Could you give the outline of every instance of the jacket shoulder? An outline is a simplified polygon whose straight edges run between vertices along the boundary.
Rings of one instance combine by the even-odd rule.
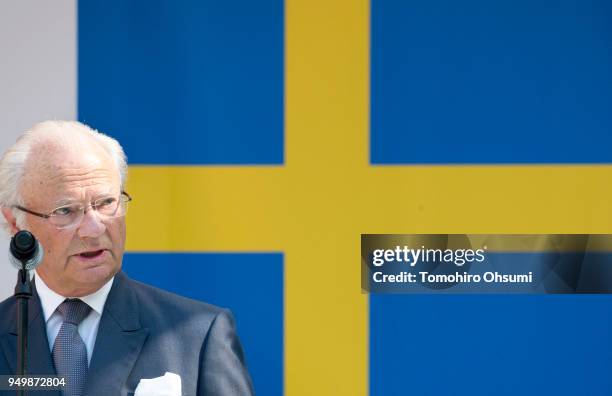
[[[166,322],[178,321],[182,322],[187,321],[197,326],[205,326],[205,328],[222,312],[227,312],[227,310],[217,306],[178,295],[158,288],[126,277],[127,285],[133,292],[138,302],[141,319],[147,323],[150,319],[155,321],[162,319]]]
[[[0,333],[4,333],[9,330],[11,323],[15,320],[16,310],[16,300],[14,296],[11,296],[6,299],[0,303]]]

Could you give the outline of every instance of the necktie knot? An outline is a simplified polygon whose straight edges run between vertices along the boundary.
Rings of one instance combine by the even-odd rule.
[[[78,326],[82,321],[89,313],[91,311],[91,307],[80,299],[67,299],[59,305],[57,309],[63,317],[65,322],[74,324]]]

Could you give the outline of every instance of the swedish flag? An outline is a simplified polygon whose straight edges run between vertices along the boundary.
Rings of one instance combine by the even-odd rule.
[[[131,162],[129,192],[136,198],[129,219],[127,270],[133,276],[175,291],[234,309],[257,392],[262,395],[562,395],[610,393],[612,303],[607,296],[371,296],[360,294],[360,233],[610,233],[612,96],[611,5],[599,1],[405,2],[387,0],[289,1],[97,1],[78,2],[78,118],[120,140]],[[192,281],[185,284],[173,278],[177,270],[190,273]]]

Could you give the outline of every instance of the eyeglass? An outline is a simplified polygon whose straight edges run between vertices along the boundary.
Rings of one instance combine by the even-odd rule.
[[[36,212],[18,205],[12,206],[15,208],[27,213],[43,218],[48,219],[50,223],[54,225],[59,229],[69,228],[80,223],[86,210],[89,206],[105,219],[121,217],[127,213],[128,202],[132,201],[132,197],[126,192],[122,191],[119,197],[108,196],[97,199],[91,204],[74,203],[61,206],[46,214]]]

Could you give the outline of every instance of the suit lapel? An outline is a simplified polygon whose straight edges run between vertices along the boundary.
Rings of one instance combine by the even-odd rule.
[[[86,395],[118,395],[126,393],[125,385],[148,334],[148,329],[142,327],[139,319],[138,302],[134,293],[129,286],[129,279],[121,272],[116,275],[109,293],[100,322],[88,375]]]
[[[30,375],[38,374],[43,375],[56,375],[52,360],[47,336],[46,327],[39,298],[33,281],[33,294],[28,303],[28,358],[26,372]],[[8,333],[3,335],[0,342],[8,361],[11,373],[15,373],[16,369],[17,351],[17,328],[16,326],[17,302],[16,299],[10,314],[15,318]],[[58,391],[52,392],[48,395],[59,395]]]

